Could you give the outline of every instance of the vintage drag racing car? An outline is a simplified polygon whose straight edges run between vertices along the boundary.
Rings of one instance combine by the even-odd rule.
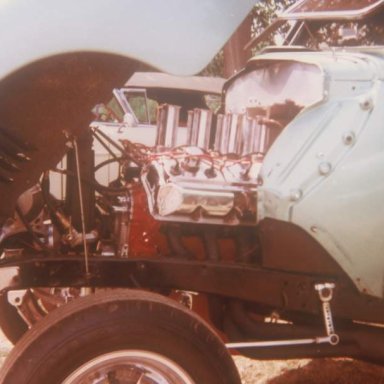
[[[224,85],[221,110],[214,114],[201,107],[188,111],[186,142],[181,146],[164,145],[166,133],[176,143],[181,127],[170,103],[157,113],[155,145],[113,139],[90,126],[92,107],[132,72],[142,68],[138,61],[175,73],[197,73],[251,9],[252,1],[212,1],[190,4],[170,0],[138,2],[118,1],[105,10],[104,1],[64,2],[60,6],[41,1],[3,3],[0,8],[1,47],[5,55],[0,74],[0,192],[1,242],[0,279],[1,283],[0,324],[5,334],[16,344],[0,373],[0,383],[134,383],[233,384],[241,382],[228,350],[259,359],[306,357],[347,356],[382,364],[384,360],[383,211],[384,136],[383,132],[384,54],[384,1],[299,1],[280,16],[274,25],[249,44],[279,39],[284,45],[265,48]],[[116,178],[105,186],[95,181],[93,139],[114,147],[112,159],[120,169]],[[51,195],[48,173],[67,151],[65,200]],[[71,14],[68,35],[59,32]],[[28,11],[28,21],[13,23]],[[140,172],[132,178],[132,163]]]

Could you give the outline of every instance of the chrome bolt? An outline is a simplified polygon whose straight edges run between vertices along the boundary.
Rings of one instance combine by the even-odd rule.
[[[329,174],[332,170],[332,166],[331,163],[327,162],[321,162],[319,166],[319,173],[324,176]]]
[[[294,202],[298,201],[302,198],[303,194],[302,190],[298,189],[294,189],[290,191],[290,200]]]

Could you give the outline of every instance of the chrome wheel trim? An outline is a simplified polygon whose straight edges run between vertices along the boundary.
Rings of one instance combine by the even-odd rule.
[[[65,379],[61,384],[109,384],[114,378],[124,380],[137,380],[135,384],[196,384],[185,370],[173,361],[157,353],[140,350],[122,350],[108,353],[98,356],[87,362],[78,368]]]

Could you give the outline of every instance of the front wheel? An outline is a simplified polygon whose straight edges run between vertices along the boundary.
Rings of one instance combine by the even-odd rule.
[[[231,357],[220,340],[207,324],[194,314],[170,299],[151,293],[133,290],[111,290],[78,299],[52,312],[28,332],[15,347],[6,361],[0,375],[0,383],[36,384],[47,383],[58,384],[109,383],[174,384],[240,384],[240,379]]]

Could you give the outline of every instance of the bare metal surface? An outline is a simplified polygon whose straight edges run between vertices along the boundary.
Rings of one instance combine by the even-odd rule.
[[[79,152],[77,143],[76,138],[73,142],[75,151],[76,171],[79,198],[82,233],[84,256],[86,274],[89,275],[89,265],[88,260],[89,256],[88,251],[88,247],[86,237],[86,228],[84,210],[83,192],[82,188],[81,175],[81,171],[79,159]]]
[[[318,292],[320,300],[322,304],[323,317],[326,333],[329,338],[329,342],[333,345],[337,345],[339,342],[339,336],[335,332],[331,308],[331,301],[333,297],[333,291],[335,287],[335,283],[323,283],[321,284],[316,284],[315,288]]]
[[[205,150],[208,150],[210,146],[210,142],[212,123],[212,111],[197,108],[192,111],[189,111],[188,120],[187,145],[192,146],[196,146]]]
[[[63,384],[81,384],[85,382],[92,384],[104,383],[110,383],[110,379],[138,384],[142,383],[155,384],[195,384],[186,372],[174,362],[161,355],[149,351],[131,350],[111,352],[97,357],[85,363],[64,380]]]
[[[171,148],[175,147],[177,140],[177,130],[179,119],[180,106],[166,104],[159,106],[157,114],[157,128],[156,145],[165,148]]]
[[[256,213],[255,196],[260,158],[255,156],[228,158],[214,153],[210,154],[196,147],[188,147],[173,150],[169,153],[154,155],[146,165],[142,174],[142,178],[147,194],[151,212],[158,220],[180,222],[211,223],[231,225],[254,223],[255,213]]]
[[[226,343],[226,347],[229,349],[255,348],[268,347],[294,346],[314,344],[330,343],[330,338],[327,336],[323,336],[321,337],[317,337],[306,339],[281,340],[265,341],[244,342],[232,343]]]

